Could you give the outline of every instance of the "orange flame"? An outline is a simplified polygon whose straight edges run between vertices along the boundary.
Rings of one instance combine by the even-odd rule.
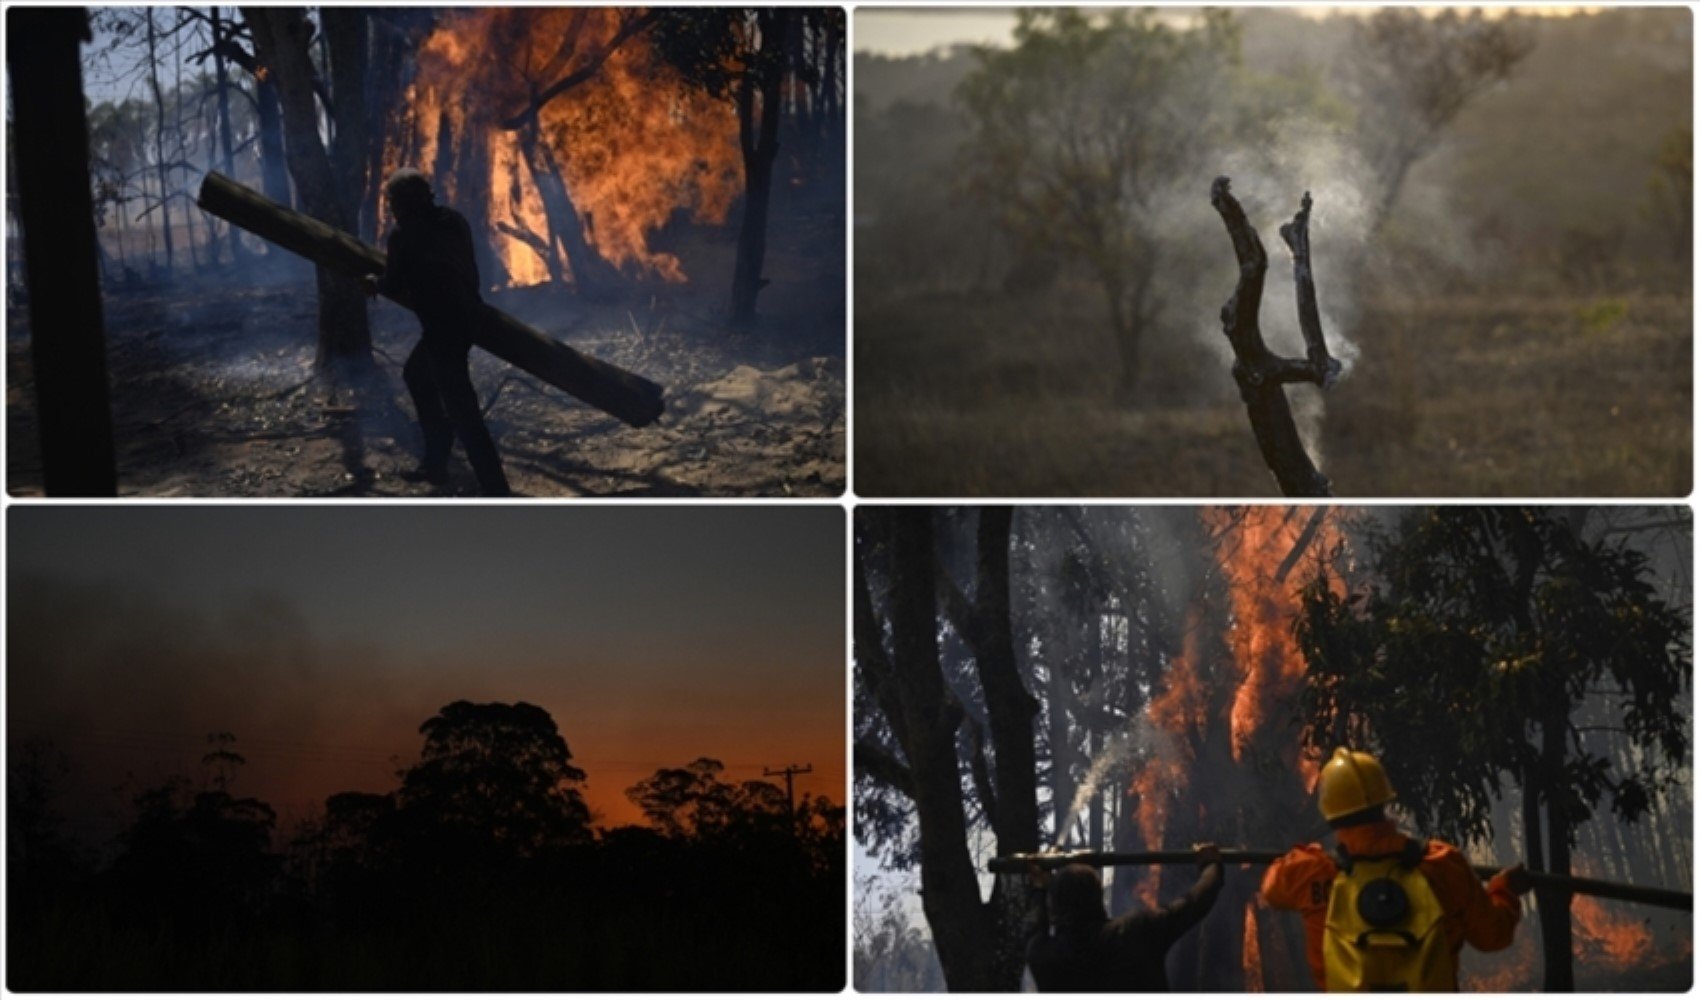
[[[1265,987],[1258,922],[1256,912],[1256,898],[1247,901],[1244,920],[1244,937],[1242,955],[1244,974],[1244,991],[1249,992],[1265,992]]]
[[[488,217],[489,238],[516,286],[549,281],[548,257],[559,257],[553,247],[577,234],[597,257],[618,268],[675,282],[687,280],[678,257],[650,247],[650,238],[680,211],[702,223],[723,223],[742,186],[742,163],[733,108],[685,82],[657,56],[642,32],[617,43],[625,11],[610,8],[477,8],[445,10],[418,53],[416,73],[405,94],[404,127],[387,142],[386,165],[391,169],[410,162],[434,174],[447,202]],[[586,79],[543,105],[534,123],[510,129],[503,125],[529,107],[534,95],[571,74],[591,70]],[[539,180],[561,188],[576,218],[550,218]],[[551,232],[551,224],[576,230],[565,236]],[[536,140],[530,157],[521,138]]]
[[[1573,897],[1571,912],[1577,940],[1578,956],[1583,962],[1598,961],[1616,970],[1627,970],[1640,964],[1649,957],[1653,946],[1653,934],[1645,924],[1623,917],[1597,898],[1578,895]]]
[[[1299,580],[1294,572],[1276,578],[1306,531],[1313,514],[1303,509],[1252,507],[1236,515],[1224,508],[1205,508],[1200,514],[1206,525],[1222,536],[1215,552],[1218,568],[1228,581],[1231,614],[1225,638],[1239,676],[1229,708],[1230,748],[1236,762],[1268,723],[1275,706],[1293,704],[1304,677],[1304,660],[1291,634],[1291,623],[1299,610]],[[1209,704],[1199,673],[1198,635],[1203,613],[1196,607],[1189,609],[1182,651],[1165,675],[1166,688],[1147,705],[1147,717],[1161,730],[1174,735],[1202,732],[1208,722]],[[1134,791],[1140,794],[1140,824],[1149,848],[1159,848],[1163,829],[1161,806],[1150,803],[1157,778],[1180,772],[1182,761],[1151,761],[1136,779]],[[1326,512],[1307,540],[1307,551],[1328,551],[1340,540],[1338,530]],[[1310,788],[1314,784],[1320,762],[1300,754],[1296,731],[1283,750]]]
[[[1298,590],[1302,582],[1296,569],[1277,579],[1313,517],[1322,517],[1307,543],[1306,552],[1329,551],[1338,540],[1338,531],[1326,512],[1268,507],[1245,508],[1232,535],[1219,550],[1223,570],[1231,582],[1229,590],[1233,618],[1227,638],[1242,679],[1236,689],[1230,712],[1231,753],[1237,762],[1268,722],[1275,706],[1292,706],[1304,679],[1305,663],[1291,632],[1291,624],[1300,610]],[[1288,749],[1308,788],[1313,787],[1319,768],[1318,760],[1300,755],[1295,742]],[[1227,511],[1216,509],[1205,513],[1214,528],[1229,528]]]
[[[1314,511],[1303,508],[1253,507],[1236,513],[1226,508],[1205,508],[1199,516],[1220,541],[1214,551],[1217,569],[1228,582],[1230,613],[1224,639],[1238,677],[1227,709],[1230,750],[1235,762],[1267,731],[1280,706],[1294,704],[1304,676],[1304,661],[1290,630],[1298,610],[1302,577],[1296,569],[1280,574],[1303,538],[1306,553],[1331,550],[1341,537],[1328,512],[1310,529]],[[1135,798],[1138,825],[1148,850],[1163,847],[1172,790],[1184,786],[1195,738],[1209,728],[1213,706],[1202,675],[1201,635],[1205,618],[1201,606],[1188,609],[1182,649],[1164,674],[1165,687],[1147,704],[1146,715],[1155,728],[1176,738],[1174,751],[1153,755],[1136,773],[1128,789]],[[1307,789],[1314,787],[1320,761],[1300,754],[1300,732],[1295,725],[1290,732],[1272,733],[1270,739],[1286,764],[1301,774]],[[1147,873],[1134,891],[1148,905],[1157,905],[1158,877],[1154,871]]]

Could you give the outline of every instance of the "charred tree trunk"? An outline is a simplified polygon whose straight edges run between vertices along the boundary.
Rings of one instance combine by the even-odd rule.
[[[474,331],[474,344],[633,426],[644,426],[658,418],[663,408],[662,389],[653,382],[577,352],[494,308],[488,310],[488,322]],[[384,254],[325,224],[277,204],[215,173],[203,183],[199,205],[205,210],[309,260],[328,271],[357,280],[360,275],[382,273],[386,262]],[[406,308],[411,304],[403,297],[395,300]]]
[[[1543,797],[1546,816],[1546,872],[1562,876],[1570,875],[1570,841],[1574,823],[1567,808],[1572,792],[1556,784],[1566,772],[1565,757],[1569,725],[1567,716],[1560,710],[1542,721],[1541,768],[1549,790]],[[1543,957],[1543,992],[1574,992],[1573,934],[1570,914],[1573,893],[1561,887],[1543,887],[1536,890],[1536,903],[1540,917]]]
[[[360,214],[366,188],[368,109],[365,92],[368,67],[368,29],[366,12],[359,8],[327,6],[321,8],[323,31],[330,55],[329,73],[334,106],[332,140],[330,154],[337,192],[349,231],[360,230]]]
[[[868,518],[869,534],[879,534],[892,556],[889,599],[890,653],[886,653],[885,628],[876,613],[859,545],[853,606],[858,664],[866,670],[870,688],[902,756],[858,742],[857,771],[895,789],[914,804],[920,844],[922,904],[948,988],[953,991],[999,992],[1019,989],[1026,937],[1019,917],[1027,909],[1021,879],[1000,879],[989,901],[983,902],[969,847],[969,829],[962,790],[959,732],[968,716],[942,676],[939,645],[939,593],[955,606],[953,617],[967,613],[965,600],[940,572],[934,556],[933,509],[912,506],[873,513]],[[982,527],[981,539],[988,543],[1002,528],[1007,545],[1007,522],[995,517]],[[998,598],[988,589],[985,600],[994,609]],[[1027,772],[1027,788],[1034,788],[1034,774]],[[1031,729],[1024,744],[1032,751]],[[1011,900],[1012,886],[1023,895]]]
[[[576,288],[581,295],[593,295],[615,284],[616,274],[584,237],[583,223],[567,186],[561,166],[540,134],[540,124],[533,118],[516,131],[519,146],[543,203],[551,243],[555,249],[548,259],[552,281],[561,279],[560,262],[564,260]]]
[[[15,140],[11,147],[16,169],[16,212],[21,228],[29,303],[31,354],[40,430],[44,491],[49,496],[116,496],[116,473],[105,357],[102,307],[79,45],[89,39],[88,16],[82,8],[19,8],[8,12],[8,59]]]
[[[153,8],[144,8],[144,15],[148,62],[148,74],[155,111],[155,126],[154,145],[156,178],[167,273],[173,269],[174,248],[169,201],[168,162],[164,146],[166,126],[165,105],[158,75],[157,34]]]
[[[998,837],[1000,848],[1037,849],[1039,823],[1036,790],[1036,765],[1033,729],[1039,706],[1022,679],[1016,663],[1011,620],[1009,554],[1014,507],[982,508],[977,532],[978,566],[975,601],[976,637],[974,645],[978,673],[985,696],[996,757],[994,772],[998,786]]]
[[[1077,756],[1074,749],[1068,711],[1065,706],[1070,702],[1067,676],[1053,663],[1047,673],[1047,692],[1046,703],[1051,762],[1051,780],[1053,840],[1056,845],[1066,843],[1070,832],[1068,824],[1071,805],[1077,791],[1073,774]]]
[[[487,124],[470,117],[453,145],[447,147],[453,160],[449,170],[457,179],[453,204],[467,219],[472,232],[480,237],[473,242],[480,275],[486,287],[508,285],[512,279],[503,260],[492,248],[486,236],[493,228],[490,216],[490,191],[484,186],[491,173]],[[457,182],[471,180],[470,186]],[[438,177],[446,176],[440,170]]]
[[[788,23],[798,14],[782,7],[757,11],[761,50],[755,57],[763,68],[747,70],[738,85],[737,100],[741,149],[744,167],[744,209],[739,236],[733,282],[731,319],[745,324],[755,319],[757,297],[769,281],[762,276],[773,173],[778,150],[778,132],[784,64],[778,57]]]
[[[894,562],[891,607],[895,683],[901,694],[903,730],[910,736],[904,752],[910,762],[921,841],[923,905],[947,984],[952,991],[1012,990],[1019,982],[998,974],[992,959],[996,938],[990,911],[981,901],[978,881],[969,849],[957,759],[957,738],[961,709],[949,695],[941,674],[936,637],[937,613],[934,595],[936,573],[931,509],[916,507],[894,512],[892,539]]]
[[[305,213],[343,231],[350,229],[329,156],[320,138],[311,64],[308,53],[313,31],[302,8],[246,7],[243,14],[252,28],[257,58],[277,83],[287,137],[286,156]],[[316,271],[319,303],[317,369],[327,371],[347,366],[366,367],[373,364],[365,296],[358,279],[321,267]]]
[[[1317,469],[1303,445],[1285,395],[1286,383],[1311,382],[1326,390],[1338,375],[1339,363],[1328,356],[1319,325],[1309,261],[1308,222],[1311,201],[1307,192],[1295,220],[1281,230],[1294,255],[1295,281],[1298,287],[1300,320],[1310,356],[1303,361],[1278,357],[1265,346],[1258,319],[1267,260],[1263,246],[1236,199],[1230,194],[1228,177],[1218,177],[1212,185],[1211,202],[1223,219],[1239,262],[1240,275],[1236,290],[1222,308],[1222,325],[1236,356],[1233,372],[1263,457],[1285,496],[1329,497],[1329,482]]]
[[[377,242],[381,191],[383,182],[386,130],[396,116],[403,83],[403,69],[408,50],[404,31],[392,18],[394,11],[373,11],[371,57],[368,67],[367,107],[377,127],[366,129],[365,171],[366,183],[360,194],[360,218],[358,236],[368,242]],[[405,165],[411,162],[411,156],[404,156],[400,162]]]
[[[255,100],[262,183],[262,189],[268,197],[283,205],[294,205],[290,186],[284,147],[281,103],[277,87],[266,73],[267,78],[255,80]]]
[[[229,100],[230,81],[227,61],[218,40],[225,33],[221,7],[214,5],[208,8],[213,41],[212,50],[215,80],[220,150],[224,172],[230,176],[235,176],[234,148]],[[243,259],[243,250],[239,231],[234,227],[229,227],[228,234],[232,263],[240,265]]]

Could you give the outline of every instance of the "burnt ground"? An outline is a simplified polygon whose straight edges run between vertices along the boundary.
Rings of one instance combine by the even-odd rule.
[[[770,286],[759,301],[763,318],[752,330],[733,330],[724,319],[731,249],[724,237],[691,253],[693,281],[683,285],[646,284],[610,301],[590,303],[548,287],[497,291],[488,300],[579,350],[656,380],[667,389],[668,412],[652,426],[635,430],[479,350],[472,351],[472,376],[516,493],[527,496],[837,496],[845,490],[845,393],[842,229],[821,216],[804,236],[826,250],[807,259],[770,246]],[[477,496],[476,484],[457,447],[445,487],[406,483],[396,475],[416,463],[417,433],[400,369],[419,329],[412,313],[385,301],[370,310],[378,368],[375,388],[359,397],[312,376],[316,306],[310,271],[291,262],[262,277],[251,269],[108,291],[105,305],[120,494],[153,496],[382,497]],[[7,346],[7,487],[14,496],[40,494],[41,478],[27,310],[9,300]]]

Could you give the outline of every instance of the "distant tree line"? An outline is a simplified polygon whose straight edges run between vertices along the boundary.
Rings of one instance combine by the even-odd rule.
[[[844,811],[821,797],[802,796],[793,810],[776,785],[726,780],[722,764],[706,758],[657,772],[626,791],[650,825],[597,829],[579,787],[585,778],[548,713],[530,704],[450,704],[422,725],[423,751],[392,793],[343,792],[329,797],[318,815],[285,834],[271,805],[236,792],[242,760],[229,733],[212,736],[200,783],[177,777],[140,792],[109,862],[96,863],[64,833],[53,803],[64,759],[40,743],[13,748],[8,782],[8,986],[14,989],[711,989],[838,990],[844,982]]]

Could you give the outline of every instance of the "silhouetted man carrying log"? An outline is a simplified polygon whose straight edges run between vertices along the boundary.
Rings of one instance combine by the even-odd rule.
[[[459,438],[484,496],[508,496],[510,492],[494,442],[485,424],[469,372],[469,354],[476,325],[485,319],[469,222],[458,211],[436,204],[429,180],[415,169],[400,169],[385,182],[385,195],[397,224],[388,238],[386,271],[365,278],[368,294],[403,292],[409,297],[422,325],[421,340],[406,360],[403,373],[424,435],[424,455],[418,468],[401,474],[404,480],[440,484],[446,481],[448,460],[454,438]]]
[[[1112,919],[1105,910],[1100,870],[1084,864],[1069,864],[1050,877],[1047,892],[1048,923],[1029,943],[1026,960],[1040,992],[1160,992],[1169,990],[1164,961],[1171,946],[1210,911],[1223,885],[1223,871],[1218,849],[1211,843],[1194,848],[1202,875],[1186,895],[1159,910],[1131,910]],[[1042,878],[1044,873],[1036,869],[1033,877]]]

